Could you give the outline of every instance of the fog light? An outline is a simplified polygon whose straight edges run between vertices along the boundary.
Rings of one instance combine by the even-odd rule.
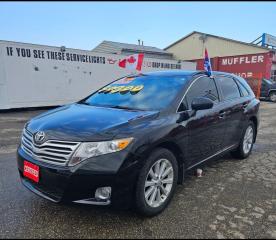
[[[98,188],[95,193],[95,198],[99,200],[109,200],[111,196],[111,187],[100,187],[102,188]]]

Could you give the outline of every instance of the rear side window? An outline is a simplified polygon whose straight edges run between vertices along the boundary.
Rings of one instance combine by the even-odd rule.
[[[235,83],[234,79],[226,77],[219,77],[218,79],[221,89],[224,99],[225,100],[229,100],[241,97],[239,89],[236,82]]]
[[[250,96],[254,96],[255,98],[255,95],[253,91],[252,90],[252,89],[248,83],[245,79],[238,76],[236,76],[237,81],[243,85],[246,89]]]
[[[249,93],[245,87],[238,81],[237,82],[238,84],[241,92],[242,94],[242,96],[246,97],[247,95],[248,97]]]
[[[185,100],[186,101],[185,106],[189,109],[191,108],[191,104],[194,98],[199,97],[206,97],[210,99],[215,102],[218,102],[219,100],[218,93],[214,80],[210,78],[206,77],[202,77],[202,78],[197,79],[192,85],[190,89],[188,91],[186,95]]]

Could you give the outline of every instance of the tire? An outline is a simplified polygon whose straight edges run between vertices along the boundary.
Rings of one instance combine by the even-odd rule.
[[[251,154],[254,143],[254,141],[256,134],[256,129],[255,125],[251,120],[243,132],[243,134],[241,140],[237,149],[231,152],[233,157],[240,159],[245,159]],[[247,137],[247,141],[246,139]]]
[[[168,150],[164,148],[158,148],[154,150],[146,161],[140,172],[137,183],[135,200],[136,202],[136,208],[139,213],[144,216],[151,217],[156,215],[162,212],[167,206],[170,202],[173,196],[175,189],[177,185],[178,175],[178,164],[176,159],[173,153]],[[162,178],[158,177],[153,173],[159,173],[159,177],[161,171],[168,174],[164,176],[165,183],[162,183]],[[158,164],[160,172],[158,171]],[[148,197],[146,199],[146,193]]]
[[[274,91],[275,92],[270,92],[269,96],[269,100],[272,102],[276,103],[276,92]]]

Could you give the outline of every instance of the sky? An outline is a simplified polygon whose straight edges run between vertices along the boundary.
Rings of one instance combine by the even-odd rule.
[[[198,31],[247,42],[253,41],[263,33],[268,33],[276,36],[276,2],[0,2],[0,40],[4,40],[56,46],[64,46],[78,49],[91,50],[104,40],[116,41],[120,42],[137,44],[139,38],[144,41],[144,45],[164,48],[193,31]]]

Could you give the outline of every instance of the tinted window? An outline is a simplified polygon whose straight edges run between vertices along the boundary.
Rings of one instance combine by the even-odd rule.
[[[134,109],[147,110],[160,110],[166,107],[174,100],[176,96],[183,88],[186,83],[186,77],[181,76],[167,77],[163,76],[143,75],[144,76],[139,76],[124,78],[120,79],[105,87],[101,89],[89,97],[84,103],[91,105],[98,106],[114,107],[114,106]]]
[[[199,97],[206,97],[210,99],[215,102],[218,102],[218,92],[215,84],[213,79],[206,77],[202,77],[194,82],[191,87],[188,91],[185,98],[185,106],[189,108],[191,108],[191,103],[194,98]]]
[[[224,97],[224,100],[228,100],[238,98],[241,96],[240,93],[240,92],[236,83],[232,78],[225,77],[221,77],[218,79],[221,87],[222,93]]]
[[[263,79],[263,82],[264,80],[267,84],[271,85],[273,83],[271,81],[267,79]]]
[[[237,81],[238,84],[242,94],[242,96],[248,96],[249,94],[245,87],[240,83]]]
[[[245,79],[238,76],[235,77],[237,78],[239,83],[240,83],[245,87],[249,94],[249,95],[254,96],[255,96],[255,95],[247,81]]]

